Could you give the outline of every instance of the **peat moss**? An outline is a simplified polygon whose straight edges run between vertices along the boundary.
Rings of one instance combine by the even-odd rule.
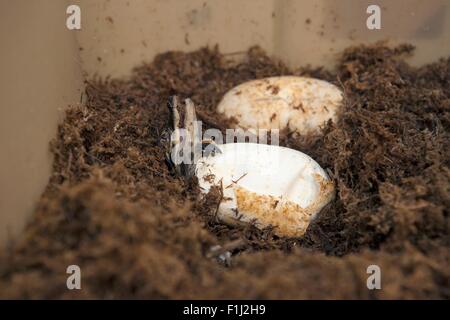
[[[450,57],[416,69],[408,65],[404,59],[414,51],[407,45],[391,48],[379,45],[350,48],[342,53],[335,72],[306,68],[291,70],[282,63],[268,57],[258,48],[251,48],[240,62],[232,62],[216,48],[205,48],[190,53],[170,52],[159,55],[152,63],[138,66],[127,80],[93,79],[87,83],[84,106],[69,107],[52,146],[54,157],[53,173],[32,219],[23,234],[0,257],[0,296],[10,298],[345,298],[450,298],[450,240],[449,236],[450,178]],[[168,96],[174,94],[194,100],[205,129],[212,127],[224,130],[231,124],[213,111],[225,92],[234,86],[247,80],[275,75],[307,75],[327,80],[341,87],[347,98],[338,124],[328,123],[317,136],[298,136],[289,132],[281,133],[281,144],[309,154],[330,173],[337,186],[337,199],[325,210],[302,238],[285,239],[276,237],[270,228],[262,231],[251,226],[231,228],[217,222],[215,218],[219,196],[215,192],[205,199],[198,199],[195,181],[188,185],[172,173],[166,165],[164,135],[169,116],[166,104]],[[72,264],[80,265],[82,272],[82,291],[66,290],[66,267]],[[382,290],[369,291],[366,286],[367,266],[378,264],[382,271]],[[218,245],[232,251],[231,266],[225,266],[216,260],[213,248]]]

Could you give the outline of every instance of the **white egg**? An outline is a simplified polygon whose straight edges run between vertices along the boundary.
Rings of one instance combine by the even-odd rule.
[[[208,193],[212,186],[218,186],[223,194],[218,208],[217,217],[224,222],[230,224],[253,223],[259,228],[271,226],[275,227],[275,233],[281,236],[292,237],[302,236],[315,215],[334,198],[334,185],[325,172],[312,158],[305,154],[295,150],[283,147],[262,144],[246,143],[231,143],[218,146],[223,153],[201,158],[196,165],[196,174],[202,193]]]
[[[304,134],[318,130],[320,126],[329,120],[336,121],[338,112],[343,100],[342,92],[338,87],[325,81],[311,78],[292,76],[279,76],[249,81],[235,87],[226,93],[217,107],[218,112],[229,118],[235,118],[238,122],[238,127],[257,129],[281,129],[288,128],[292,131]]]

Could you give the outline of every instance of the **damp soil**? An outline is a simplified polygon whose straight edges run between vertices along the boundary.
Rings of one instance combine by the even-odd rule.
[[[127,79],[94,78],[87,82],[83,105],[69,107],[51,147],[54,156],[53,171],[48,184],[23,234],[12,242],[0,256],[0,297],[7,298],[217,298],[287,299],[320,298],[387,299],[450,298],[450,240],[449,236],[450,178],[450,57],[419,68],[411,66],[406,62],[415,49],[407,44],[392,48],[378,44],[351,48],[341,53],[335,71],[307,68],[292,70],[255,47],[237,58],[223,54],[216,48],[204,48],[190,53],[170,52],[157,56],[152,63],[139,65]],[[192,98],[204,127],[224,130],[232,124],[214,111],[225,91],[247,80],[277,75],[305,75],[327,80],[339,86],[345,92],[345,101],[338,123],[327,123],[317,135],[299,136],[291,132],[282,132],[280,144],[307,153],[329,172],[337,187],[337,196],[301,238],[281,238],[274,235],[273,229],[259,230],[253,226],[229,227],[217,221],[215,215],[220,195],[214,192],[201,199],[195,181],[187,183],[170,170],[165,160],[167,149],[165,134],[169,118],[166,102],[170,95]],[[82,272],[82,290],[66,290],[67,266],[79,265]],[[382,290],[368,290],[366,283],[369,265],[379,265],[382,273]],[[224,264],[217,256],[226,251],[232,252],[231,260]]]

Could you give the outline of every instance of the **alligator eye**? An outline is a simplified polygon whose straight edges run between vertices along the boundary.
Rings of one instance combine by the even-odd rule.
[[[218,145],[215,144],[213,140],[203,140],[202,143],[202,148],[203,156],[205,157],[214,156],[217,154],[223,153],[222,152]]]

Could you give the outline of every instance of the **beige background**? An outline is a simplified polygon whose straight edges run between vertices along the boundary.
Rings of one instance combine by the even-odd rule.
[[[67,105],[79,103],[82,89],[82,78],[97,73],[101,75],[126,76],[135,65],[144,61],[150,62],[155,54],[168,50],[193,50],[201,46],[218,44],[224,53],[240,52],[257,43],[270,54],[279,57],[292,66],[307,64],[333,66],[337,53],[350,44],[389,38],[392,42],[406,41],[417,45],[418,49],[411,63],[420,64],[432,61],[441,56],[450,55],[450,0],[393,0],[389,1],[341,0],[317,0],[313,1],[291,0],[188,0],[81,0],[75,1],[53,0],[0,0],[1,70],[0,79],[1,100],[0,145],[2,154],[0,160],[0,243],[17,234],[27,220],[49,177],[51,162],[48,146],[50,139],[54,137],[61,112]],[[369,3],[382,6],[382,31],[367,31],[365,10]],[[66,8],[69,3],[81,5],[82,31],[70,31],[65,28]]]
[[[82,86],[75,34],[70,32],[65,27],[65,1],[52,1],[0,0],[0,37],[1,41],[0,78],[1,101],[0,120],[0,243],[16,234],[27,220],[48,179],[50,173],[51,159],[49,152],[48,143],[55,135],[57,123],[61,116],[61,111],[66,105],[78,103]]]
[[[337,53],[351,44],[388,39],[393,43],[406,41],[418,45],[418,50],[411,62],[417,64],[433,61],[436,57],[450,53],[450,0],[253,0],[191,0],[187,1],[179,0],[79,0],[83,15],[82,32],[78,33],[84,70],[90,74],[120,76],[127,75],[133,66],[143,61],[151,61],[155,54],[169,50],[193,50],[202,46],[218,44],[222,52],[229,53],[242,51],[257,43],[269,53],[282,59],[292,66],[307,64],[333,66]],[[370,31],[366,26],[368,4],[378,4],[382,9],[382,30]]]

